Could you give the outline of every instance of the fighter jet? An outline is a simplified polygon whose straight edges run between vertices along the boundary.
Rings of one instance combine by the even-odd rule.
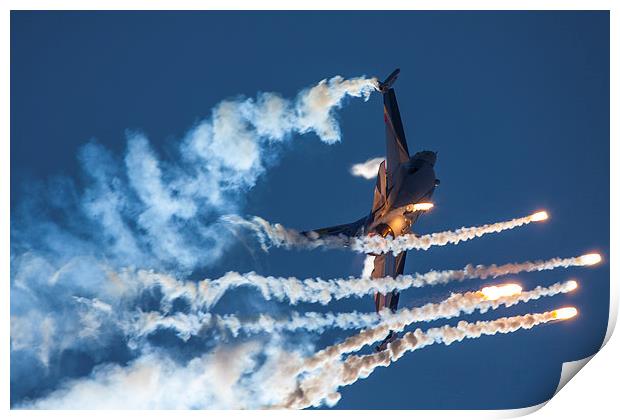
[[[321,238],[332,236],[350,238],[368,235],[376,235],[396,237],[411,233],[413,226],[421,214],[431,206],[423,203],[429,203],[433,193],[439,182],[435,175],[434,167],[437,155],[431,151],[418,151],[411,157],[406,139],[393,85],[401,71],[397,69],[376,87],[383,94],[384,110],[384,119],[386,127],[386,159],[379,165],[372,207],[369,214],[352,223],[303,232],[310,238]],[[406,255],[406,251],[395,256],[390,253],[375,256],[371,278],[396,277],[403,273]],[[395,290],[386,294],[376,293],[374,297],[376,311],[380,312],[385,308],[396,311],[400,294]],[[390,342],[397,338],[395,332],[391,332],[376,349],[380,351],[384,350]]]

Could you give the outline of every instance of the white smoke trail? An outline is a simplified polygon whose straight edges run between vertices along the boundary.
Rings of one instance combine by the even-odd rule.
[[[16,383],[35,384],[34,376],[49,378],[48,374],[64,376],[66,372],[53,366],[44,370],[39,367],[59,362],[61,352],[68,348],[86,352],[92,361],[118,357],[105,349],[117,335],[96,318],[87,319],[80,313],[82,306],[72,296],[86,296],[108,302],[118,311],[132,310],[131,297],[123,293],[141,290],[138,284],[109,282],[100,269],[104,261],[115,271],[120,267],[150,267],[159,271],[171,271],[184,275],[210,266],[220,258],[232,243],[231,235],[222,235],[221,215],[240,212],[245,195],[270,166],[276,163],[283,149],[279,144],[292,141],[296,134],[313,133],[324,143],[330,144],[339,141],[341,137],[336,113],[348,98],[359,97],[367,99],[376,87],[376,80],[362,77],[346,80],[339,76],[323,80],[290,98],[274,93],[261,92],[251,98],[240,96],[219,102],[173,144],[164,147],[166,154],[160,154],[143,132],[127,132],[127,147],[122,157],[93,141],[81,147],[78,158],[83,172],[75,181],[68,177],[58,177],[45,181],[28,183],[17,209],[11,215],[11,320],[22,328],[12,330],[11,368]],[[86,337],[85,330],[98,334]],[[16,401],[24,396],[16,393]]]
[[[328,143],[333,143],[340,140],[340,129],[332,114],[332,110],[341,106],[342,101],[346,96],[361,97],[367,100],[370,94],[377,89],[377,78],[370,79],[362,77],[350,79],[345,79],[340,76],[336,76],[328,80],[324,79],[317,85],[300,95],[295,105],[296,117],[296,130],[301,133],[313,131],[324,141]],[[272,120],[281,120],[281,115],[271,115]]]
[[[433,246],[444,246],[470,240],[489,234],[509,230],[547,219],[547,212],[541,211],[531,215],[506,221],[471,227],[463,227],[453,231],[447,231],[418,236],[414,234],[407,234],[396,237],[383,237],[379,235],[355,237],[352,238],[340,235],[319,237],[311,232],[305,235],[293,229],[287,228],[278,223],[272,224],[256,215],[248,220],[235,215],[222,216],[221,220],[230,224],[246,228],[256,235],[263,250],[267,251],[271,246],[289,248],[297,247],[306,249],[325,248],[338,248],[349,247],[355,251],[368,254],[382,254],[391,252],[395,255],[407,250],[426,250]]]
[[[385,159],[384,157],[378,157],[370,159],[365,162],[352,165],[350,172],[354,176],[362,177],[366,179],[373,179],[377,177],[378,170],[380,165]]]
[[[329,236],[322,238],[314,238],[305,235],[296,230],[287,228],[278,223],[272,224],[262,218],[255,216],[248,220],[236,215],[224,215],[219,219],[228,224],[245,228],[252,231],[256,236],[263,250],[267,251],[271,246],[282,247],[289,249],[294,247],[306,249],[327,248],[342,248],[349,245],[351,238],[343,236]]]
[[[369,236],[354,238],[351,243],[351,248],[356,251],[367,253],[381,254],[391,252],[395,255],[407,250],[426,250],[433,246],[444,246],[448,244],[456,244],[486,235],[492,233],[497,233],[526,225],[538,221],[545,220],[547,216],[546,212],[538,212],[531,215],[502,222],[495,223],[472,227],[463,227],[454,231],[447,231],[419,236],[412,234],[407,234],[393,238],[389,237],[385,238],[379,235]]]
[[[448,325],[423,331],[419,329],[405,334],[402,338],[390,343],[385,351],[362,356],[352,355],[342,362],[333,362],[315,375],[309,375],[300,380],[296,389],[279,408],[289,408],[298,409],[320,405],[324,402],[330,405],[336,404],[340,398],[339,388],[353,383],[360,379],[368,377],[377,367],[385,367],[396,361],[408,352],[417,350],[429,345],[437,343],[449,345],[467,338],[478,338],[483,335],[490,335],[511,333],[520,329],[530,329],[535,326],[559,319],[557,310],[548,312],[527,314],[521,316],[505,317],[490,321],[480,321],[472,323],[461,321],[454,327]]]
[[[374,269],[375,256],[369,255],[368,254],[365,258],[361,275],[361,278],[370,278]]]
[[[377,327],[348,338],[343,342],[329,347],[318,353],[305,363],[305,369],[314,368],[344,354],[357,351],[364,347],[382,339],[391,331],[402,331],[406,326],[416,322],[424,322],[470,314],[477,310],[484,313],[490,309],[496,309],[500,306],[510,307],[516,304],[572,291],[576,286],[576,281],[559,282],[547,287],[539,286],[532,290],[495,298],[484,295],[485,290],[452,295],[445,300],[438,303],[429,303],[420,307],[402,309],[394,313],[387,309],[379,313],[361,313],[356,311],[345,313],[332,313],[308,312],[301,314],[294,311],[289,318],[279,319],[262,313],[256,320],[245,320],[231,314],[221,315],[202,312],[195,314],[177,313],[170,315],[154,312],[137,312],[123,323],[122,329],[131,340],[141,339],[160,328],[174,329],[180,338],[187,341],[191,336],[198,335],[203,328],[214,328],[226,331],[236,337],[241,333],[246,335],[301,330],[319,332],[332,328],[345,329],[357,329]]]
[[[385,338],[390,331],[399,332],[409,325],[416,322],[431,321],[443,318],[451,318],[464,314],[470,314],[477,310],[484,313],[490,309],[496,309],[500,306],[510,307],[521,302],[525,302],[572,291],[578,285],[573,281],[559,282],[549,287],[543,287],[539,286],[532,290],[506,296],[501,296],[496,299],[490,299],[484,295],[483,291],[469,292],[462,294],[454,294],[444,301],[437,303],[430,303],[418,308],[403,309],[393,314],[383,315],[381,324],[374,328],[366,330],[348,338],[342,342],[328,347],[318,352],[304,363],[304,370],[313,370],[335,359],[339,359],[342,355],[361,350],[364,346],[372,344]]]
[[[136,284],[140,287],[160,287],[166,301],[170,303],[177,297],[186,297],[195,310],[203,308],[207,310],[217,303],[224,293],[231,289],[246,286],[258,289],[265,300],[276,299],[281,301],[288,300],[292,305],[301,302],[308,302],[326,304],[331,301],[351,297],[361,297],[373,292],[386,293],[396,290],[429,286],[470,279],[485,279],[523,272],[550,270],[575,266],[589,266],[601,260],[599,254],[588,254],[577,257],[567,258],[554,258],[547,260],[486,266],[482,265],[468,265],[460,270],[431,271],[423,274],[401,275],[394,279],[389,277],[376,279],[364,278],[344,278],[329,280],[317,278],[304,279],[264,276],[252,272],[243,274],[230,272],[215,280],[205,280],[198,282],[182,282],[169,276],[143,270],[136,272],[126,271],[111,276],[124,278],[123,283]]]
[[[285,350],[276,337],[269,342],[257,341],[222,345],[189,360],[154,349],[148,349],[127,364],[106,363],[98,365],[91,374],[64,382],[51,392],[36,400],[26,399],[12,408],[23,409],[106,409],[110,410],[127,409],[163,409],[167,410],[178,409],[190,410],[203,409],[256,409],[278,402],[295,388],[295,378],[279,378],[274,372],[274,367],[284,366],[290,361],[295,359],[295,354]]]
[[[286,318],[276,318],[266,314],[262,314],[251,320],[244,319],[232,314],[220,315],[202,312],[196,314],[176,313],[171,315],[158,312],[144,312],[138,311],[125,320],[121,321],[122,329],[127,337],[133,342],[146,336],[161,328],[173,329],[180,338],[186,341],[192,336],[198,335],[204,328],[216,329],[230,333],[235,337],[242,333],[246,335],[300,330],[311,331],[323,331],[330,328],[349,329],[355,329],[377,324],[382,319],[375,313],[362,313],[358,312],[336,313],[307,312],[303,313],[294,312]]]

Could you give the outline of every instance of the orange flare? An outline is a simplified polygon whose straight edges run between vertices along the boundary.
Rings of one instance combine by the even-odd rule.
[[[599,263],[602,259],[599,253],[592,253],[592,254],[588,254],[580,256],[581,263],[584,265],[593,265]]]
[[[578,285],[577,281],[573,280],[571,280],[567,282],[567,289],[568,291],[572,291],[576,289],[578,286]]]
[[[548,213],[545,211],[540,211],[535,213],[530,216],[530,219],[535,222],[547,220],[548,218]]]
[[[575,307],[564,307],[566,308],[562,308],[552,311],[553,317],[556,319],[562,320],[569,319],[577,315],[578,311]]]
[[[432,209],[434,206],[434,204],[429,202],[424,202],[420,203],[417,203],[413,205],[413,207],[414,211],[426,211]]]
[[[522,293],[522,287],[517,284],[504,284],[506,285],[495,286],[491,286],[483,288],[479,293],[487,300],[495,300],[500,298],[505,297],[516,295]]]

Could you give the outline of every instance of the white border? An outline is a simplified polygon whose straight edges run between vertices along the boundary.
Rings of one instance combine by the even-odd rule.
[[[79,0],[8,0],[2,3],[8,5],[7,10],[613,10],[614,0],[523,0],[519,1],[511,0],[473,0],[468,1],[456,0],[392,0],[388,2],[378,2],[374,0],[318,0],[314,1],[300,0],[294,2],[282,0],[263,0],[259,2],[248,0],[206,1],[202,0],[110,0],[106,1],[98,0],[85,1]]]
[[[56,0],[9,0],[3,2],[1,33],[2,63],[0,67],[1,95],[0,127],[4,128],[5,135],[0,156],[0,181],[2,186],[1,227],[2,265],[5,289],[0,297],[4,314],[0,368],[3,378],[0,388],[4,409],[9,411],[10,317],[9,307],[10,249],[10,195],[10,116],[10,10],[236,10],[282,9],[293,10],[377,10],[379,6],[383,10],[415,9],[422,10],[610,10],[610,59],[611,92],[610,113],[610,133],[612,139],[618,139],[617,116],[619,91],[616,79],[619,70],[617,46],[619,17],[617,3],[610,0],[572,1],[548,0],[544,1],[524,0],[519,1],[509,0],[502,1],[480,0],[475,1],[443,0],[432,1],[396,0],[385,2],[374,0],[360,0],[348,2],[330,0],[298,1],[264,0],[257,2],[234,0],[219,3],[195,0],[114,0],[102,1]],[[618,310],[618,288],[615,281],[610,282],[610,317],[605,342],[607,349],[595,357],[578,381],[573,381],[549,403],[549,407],[536,413],[537,418],[572,418],[617,412],[617,379],[620,364],[615,355],[620,353],[618,339],[609,341],[616,322]],[[209,416],[282,418],[292,416],[315,416],[317,411],[294,412],[274,411],[195,411],[112,411],[71,411],[10,411],[9,415],[16,418],[44,417],[57,418],[88,417],[107,420],[110,416],[164,418]],[[330,418],[380,416],[439,418],[493,418],[512,417],[527,414],[545,405],[516,410],[482,411],[320,411],[319,415]],[[611,249],[616,249],[618,228],[616,220],[611,218]],[[618,196],[611,190],[611,215],[619,215]],[[618,168],[611,164],[611,185],[618,179]],[[610,157],[618,158],[618,145],[611,141]],[[611,266],[610,279],[618,278],[615,266]],[[611,264],[611,254],[605,258]]]

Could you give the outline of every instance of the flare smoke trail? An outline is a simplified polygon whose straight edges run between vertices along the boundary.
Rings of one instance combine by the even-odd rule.
[[[376,80],[362,77],[347,79],[337,76],[302,90],[290,100],[276,93],[259,93],[251,98],[239,96],[219,103],[174,143],[163,147],[169,159],[163,159],[146,135],[136,131],[127,131],[127,148],[120,156],[94,141],[82,146],[78,157],[83,173],[77,178],[56,177],[40,182],[27,182],[11,215],[11,380],[24,386],[11,395],[17,401],[27,395],[32,384],[43,381],[53,387],[65,371],[57,367],[65,350],[86,353],[89,359],[102,364],[116,357],[105,347],[120,344],[115,326],[107,324],[104,311],[86,318],[83,303],[74,296],[107,302],[117,312],[131,311],[141,285],[129,282],[112,282],[106,272],[117,271],[122,267],[144,267],[181,276],[213,265],[232,243],[230,235],[222,235],[220,215],[240,212],[247,192],[280,156],[285,142],[291,141],[296,134],[316,134],[323,143],[331,144],[340,140],[341,134],[336,112],[349,97],[366,98],[376,89]]]
[[[262,314],[254,321],[243,320],[232,314],[220,315],[200,312],[196,314],[177,313],[168,315],[157,312],[138,312],[125,321],[122,329],[130,339],[140,339],[161,328],[167,328],[175,330],[180,338],[187,340],[192,336],[197,334],[205,327],[220,329],[230,332],[235,337],[242,333],[246,335],[300,330],[320,332],[330,328],[351,329],[373,328],[351,337],[340,343],[329,347],[319,352],[305,363],[305,369],[312,369],[344,354],[357,351],[364,347],[384,338],[389,331],[402,331],[406,326],[416,322],[424,322],[470,314],[477,310],[483,313],[501,306],[509,307],[517,304],[572,291],[577,287],[577,283],[572,280],[556,283],[548,287],[539,286],[529,291],[520,291],[517,285],[498,286],[501,293],[496,296],[485,295],[486,289],[454,295],[438,303],[429,303],[420,307],[402,309],[393,314],[388,308],[380,313],[361,313],[356,311],[345,313],[331,313],[307,312],[302,314],[295,312],[287,319],[277,319],[271,316]],[[502,296],[501,287],[515,286],[507,290]]]
[[[506,221],[471,227],[463,227],[453,231],[447,231],[418,236],[414,234],[405,234],[395,238],[376,235],[351,238],[343,236],[332,236],[320,238],[311,238],[295,230],[287,228],[278,223],[272,224],[256,215],[249,220],[235,215],[227,215],[220,218],[224,222],[251,230],[257,237],[263,250],[267,251],[271,246],[289,248],[296,247],[309,249],[322,248],[338,248],[349,247],[356,252],[379,254],[391,252],[395,255],[408,250],[426,250],[433,246],[444,246],[474,239],[488,234],[501,232],[545,220],[549,217],[546,212],[542,211],[531,215]]]
[[[444,246],[448,244],[456,244],[486,235],[492,233],[497,233],[526,225],[535,222],[546,220],[548,217],[546,212],[538,212],[531,215],[502,222],[472,227],[463,227],[454,231],[447,231],[419,236],[412,234],[401,235],[395,238],[385,238],[379,235],[356,238],[352,241],[351,248],[356,251],[367,253],[381,254],[391,252],[395,255],[408,250],[426,250],[433,246]]]
[[[242,227],[252,231],[258,239],[261,247],[266,253],[271,246],[289,248],[297,247],[306,249],[325,248],[342,248],[348,246],[350,239],[344,236],[331,236],[313,239],[308,237],[293,229],[286,228],[278,223],[272,224],[256,215],[249,220],[236,215],[225,215],[221,217],[221,221],[230,225]]]
[[[459,270],[431,271],[422,274],[402,275],[394,279],[390,277],[374,279],[366,278],[344,278],[329,280],[317,278],[304,279],[262,276],[252,272],[244,274],[230,272],[215,280],[204,280],[197,283],[191,282],[182,282],[169,276],[141,270],[136,273],[129,271],[111,275],[122,277],[125,284],[137,284],[137,287],[153,287],[159,285],[165,298],[169,303],[177,297],[185,296],[195,310],[203,308],[207,310],[217,303],[224,293],[233,288],[248,286],[258,289],[265,300],[276,299],[282,301],[287,300],[292,304],[307,302],[326,304],[331,301],[351,297],[363,297],[373,292],[386,293],[395,290],[401,290],[443,284],[453,281],[463,281],[469,279],[485,279],[523,272],[550,270],[575,266],[586,266],[598,263],[600,259],[599,254],[588,254],[577,257],[562,258],[487,266],[470,264]]]
[[[361,275],[361,278],[371,278],[372,272],[374,270],[375,256],[369,255],[368,254],[365,258]]]
[[[343,355],[361,350],[364,346],[372,344],[385,338],[390,331],[399,332],[409,325],[416,322],[429,321],[445,318],[453,318],[464,313],[470,314],[477,310],[484,313],[491,309],[496,309],[500,306],[510,307],[519,303],[569,292],[577,287],[576,281],[571,281],[556,283],[547,288],[539,286],[530,291],[516,293],[492,299],[484,295],[483,291],[469,292],[462,294],[455,294],[440,303],[430,303],[418,308],[404,309],[383,318],[380,326],[363,331],[346,339],[342,342],[325,348],[306,360],[303,370],[312,370],[326,364],[332,360],[338,359]]]
[[[407,333],[401,338],[389,344],[385,351],[362,356],[352,355],[342,362],[333,363],[316,374],[307,376],[300,381],[296,389],[279,408],[300,409],[320,405],[324,402],[331,406],[335,405],[340,399],[338,388],[352,384],[358,380],[368,377],[376,368],[388,366],[402,357],[408,352],[418,350],[431,344],[440,343],[447,345],[469,338],[478,338],[484,335],[506,334],[522,329],[530,329],[535,326],[556,320],[567,319],[558,316],[559,310],[540,313],[533,313],[520,316],[505,317],[490,321],[480,321],[472,323],[461,321],[454,327],[448,325],[423,331],[419,329]],[[573,307],[570,315],[576,314]]]

